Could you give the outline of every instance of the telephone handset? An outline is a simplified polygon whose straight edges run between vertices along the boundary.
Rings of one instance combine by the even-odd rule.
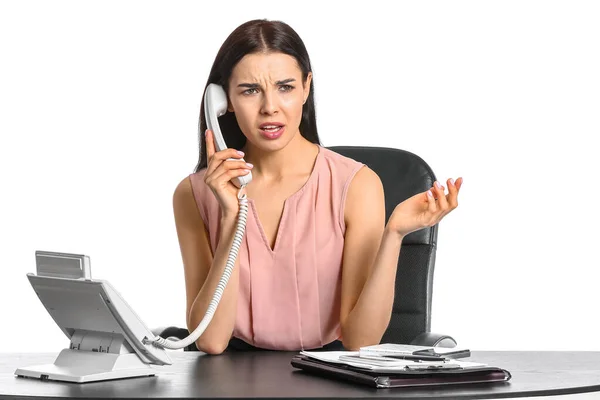
[[[218,122],[218,118],[226,113],[228,104],[226,94],[222,86],[212,83],[207,86],[204,98],[204,107],[207,126],[213,133],[216,150],[221,151],[227,148]],[[252,174],[250,171],[247,175],[234,178],[231,181],[236,187],[241,188],[249,183],[252,179]],[[243,159],[229,159],[244,161]]]
[[[157,335],[153,340],[147,340],[155,346],[174,350],[183,348],[195,342],[202,334],[208,326],[213,317],[226,286],[233,270],[237,256],[245,230],[248,210],[248,201],[245,194],[241,193],[243,188],[252,180],[251,172],[246,175],[231,180],[234,185],[240,189],[238,192],[239,210],[238,219],[233,243],[231,248],[229,254],[223,274],[217,285],[214,295],[202,320],[194,331],[189,336],[184,339],[179,340],[171,338],[163,338]],[[206,121],[208,127],[213,133],[216,150],[220,151],[227,148],[224,141],[218,122],[218,117],[225,114],[227,110],[227,99],[225,91],[220,85],[210,83],[206,90],[204,104]]]

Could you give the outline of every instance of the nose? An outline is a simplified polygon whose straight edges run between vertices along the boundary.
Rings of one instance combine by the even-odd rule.
[[[263,99],[261,108],[261,112],[264,114],[270,115],[276,113],[278,110],[277,97],[270,91],[264,91]]]

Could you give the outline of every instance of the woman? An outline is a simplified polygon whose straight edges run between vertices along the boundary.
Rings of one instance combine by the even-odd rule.
[[[247,227],[232,275],[210,325],[195,344],[200,350],[210,354],[218,354],[231,347],[290,350],[343,347],[350,350],[379,343],[391,316],[396,268],[403,237],[412,232],[435,224],[457,206],[457,195],[463,179],[448,180],[449,195],[438,182],[429,191],[415,195],[397,206],[386,225],[383,187],[378,176],[363,164],[322,147],[317,133],[314,100],[314,87],[309,57],[301,39],[291,27],[279,21],[253,20],[241,25],[226,39],[216,57],[207,83],[217,83],[226,90],[229,110],[219,121],[228,149],[216,152],[211,130],[206,129],[203,106],[200,113],[200,159],[195,172],[181,181],[174,192],[174,213],[185,272],[187,305],[186,320],[190,332],[194,330],[204,315],[223,271],[232,244],[239,208],[236,188],[229,180],[252,172],[253,180],[243,189],[250,200]]]

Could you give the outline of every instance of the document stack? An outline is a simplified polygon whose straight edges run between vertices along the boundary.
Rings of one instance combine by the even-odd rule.
[[[359,351],[303,351],[292,358],[291,365],[306,372],[323,376],[362,384],[377,388],[461,385],[479,383],[507,382],[511,377],[510,372],[501,368],[480,363],[456,359],[468,357],[470,353],[469,349],[455,348],[440,348],[392,344],[362,347]]]

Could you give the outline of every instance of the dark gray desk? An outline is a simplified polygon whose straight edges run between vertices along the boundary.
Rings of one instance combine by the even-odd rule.
[[[600,352],[474,352],[470,359],[496,365],[509,370],[512,374],[511,382],[438,389],[374,389],[306,374],[293,368],[289,363],[293,353],[275,352],[250,352],[208,356],[198,352],[170,352],[174,365],[159,368],[159,376],[80,384],[41,381],[13,376],[14,370],[19,367],[53,362],[57,354],[0,354],[0,398],[168,398],[236,399],[259,398],[315,398],[330,399],[353,398],[388,398],[419,399],[427,398],[480,399],[569,394],[600,391]]]

